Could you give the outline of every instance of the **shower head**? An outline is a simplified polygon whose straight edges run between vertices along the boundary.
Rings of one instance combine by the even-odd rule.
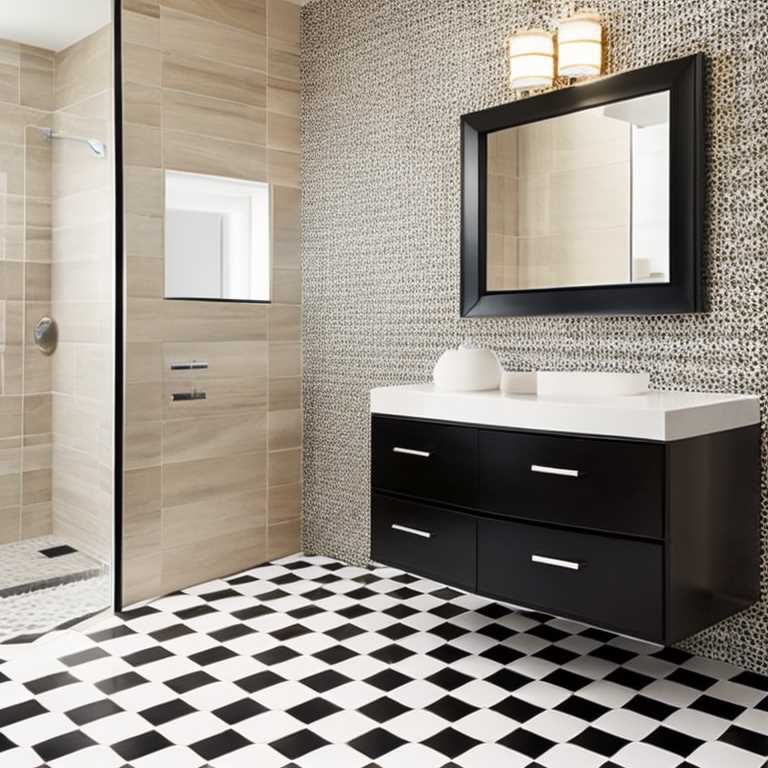
[[[106,145],[102,142],[96,139],[85,137],[75,136],[59,133],[50,128],[43,128],[41,132],[50,140],[60,140],[73,141],[87,144],[93,153],[103,159],[106,155]]]

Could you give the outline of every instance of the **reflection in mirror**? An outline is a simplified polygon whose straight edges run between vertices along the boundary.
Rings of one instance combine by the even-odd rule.
[[[664,91],[489,133],[487,140],[487,249],[486,280],[488,292],[669,281],[669,91]]]
[[[270,301],[270,189],[267,183],[170,171],[165,172],[165,298],[255,301]]]

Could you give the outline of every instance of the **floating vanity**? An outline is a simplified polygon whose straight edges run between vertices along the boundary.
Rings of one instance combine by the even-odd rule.
[[[499,391],[447,393],[428,385],[377,388],[371,391],[372,433],[372,558],[475,592],[661,643],[674,643],[754,603],[759,597],[759,518],[760,450],[759,403],[757,397],[673,392],[611,397],[506,396]]]

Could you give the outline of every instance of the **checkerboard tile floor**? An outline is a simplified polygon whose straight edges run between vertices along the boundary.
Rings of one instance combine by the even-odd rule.
[[[297,556],[180,592],[107,620],[86,635],[70,631],[49,639],[43,648],[0,664],[0,764],[4,768],[125,768],[267,768],[460,767],[629,768],[759,768],[768,758],[768,678],[724,664],[645,644],[543,614],[519,610],[389,568],[361,569],[325,558]]]

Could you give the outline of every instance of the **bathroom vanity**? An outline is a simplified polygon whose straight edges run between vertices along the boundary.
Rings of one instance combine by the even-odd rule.
[[[507,396],[498,391],[447,393],[428,385],[375,388],[371,393],[372,431],[372,559],[475,592],[659,643],[672,644],[754,603],[759,597],[759,545],[760,433],[757,397],[670,392],[618,397],[543,398],[533,395]]]

